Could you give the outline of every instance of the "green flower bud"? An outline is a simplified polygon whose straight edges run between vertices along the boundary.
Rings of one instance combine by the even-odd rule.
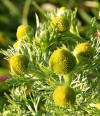
[[[82,43],[78,45],[77,44],[76,48],[75,48],[73,53],[76,57],[78,61],[79,62],[93,58],[94,51],[92,47],[89,43]]]
[[[60,87],[56,88],[53,94],[53,99],[56,105],[58,105],[62,107],[66,107],[69,103],[73,104],[75,102],[76,96],[74,90],[72,88],[65,86],[58,86]]]
[[[16,35],[18,40],[28,38],[26,37],[31,38],[32,38],[34,34],[33,28],[31,26],[27,25],[20,25],[17,30],[17,31]]]
[[[76,59],[72,53],[67,50],[63,49],[57,49],[59,50],[55,50],[51,56],[49,61],[49,65],[53,71],[57,74],[65,75],[66,74],[72,71],[74,68],[76,64]]]
[[[18,55],[12,56],[10,59],[10,63],[11,71],[15,74],[25,74],[27,71],[29,61],[27,57],[27,56],[20,54]]]
[[[67,22],[64,16],[59,16],[55,17],[52,21],[51,26],[53,28],[57,27],[57,29],[59,32],[63,32],[67,30]]]

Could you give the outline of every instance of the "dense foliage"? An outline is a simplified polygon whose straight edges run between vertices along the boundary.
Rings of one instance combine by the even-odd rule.
[[[63,116],[61,115],[76,116],[80,115],[83,116],[99,116],[100,114],[100,81],[99,77],[100,73],[100,48],[99,27],[97,22],[95,18],[92,18],[88,26],[88,32],[87,29],[84,37],[80,35],[78,27],[78,22],[76,14],[77,14],[77,9],[72,10],[64,8],[62,10],[60,9],[45,13],[40,11],[43,15],[45,17],[45,21],[41,23],[37,14],[36,15],[36,28],[33,29],[31,33],[32,26],[27,32],[25,25],[19,30],[20,34],[20,40],[17,32],[17,42],[15,46],[10,46],[7,51],[1,49],[1,53],[5,55],[7,60],[10,61],[10,70],[12,77],[4,81],[0,83],[0,115],[7,116]],[[60,53],[57,52],[53,57],[53,55],[57,50],[61,50]],[[11,58],[15,58],[15,60],[11,62]],[[15,56],[22,56],[20,58]],[[26,27],[30,27],[28,24]]]

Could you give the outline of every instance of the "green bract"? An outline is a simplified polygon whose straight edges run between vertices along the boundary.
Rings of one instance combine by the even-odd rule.
[[[16,74],[22,74],[26,73],[28,66],[29,61],[27,57],[27,56],[19,54],[19,55],[12,56],[10,59],[10,67],[12,72]]]
[[[90,44],[86,42],[87,43],[82,43],[76,46],[73,53],[75,53],[73,54],[77,57],[78,61],[82,61],[87,60],[93,58],[94,50]]]
[[[56,74],[59,74],[63,75],[68,73],[72,71],[74,68],[76,64],[76,60],[73,54],[67,50],[63,49],[57,49],[59,50],[55,50],[51,56],[49,62],[49,64],[52,69]]]
[[[73,104],[75,102],[76,96],[74,90],[72,88],[65,86],[58,86],[60,87],[56,88],[53,94],[53,98],[56,105],[58,105],[62,107],[66,107],[69,103]]]
[[[17,28],[17,32],[16,35],[18,40],[28,38],[26,37],[31,38],[32,38],[34,34],[33,29],[31,26],[27,25],[21,25]]]

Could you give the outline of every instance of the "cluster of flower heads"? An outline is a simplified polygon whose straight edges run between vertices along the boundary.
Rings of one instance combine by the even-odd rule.
[[[54,50],[54,51],[51,55],[49,61],[49,66],[52,71],[57,75],[59,75],[63,76],[65,80],[65,84],[61,86],[58,87],[54,90],[53,97],[55,104],[62,107],[66,107],[68,104],[72,104],[74,103],[76,99],[76,95],[74,89],[70,87],[71,80],[69,75],[72,74],[77,67],[77,64],[79,64],[84,61],[85,62],[93,58],[94,52],[93,48],[92,47],[88,42],[84,42],[77,45],[73,51],[74,52],[72,52],[66,48],[61,48]],[[27,72],[29,61],[29,57],[23,54],[18,54],[13,56],[12,56],[9,61],[11,70],[11,72],[14,74],[22,75],[29,72]],[[64,32],[68,29],[67,26],[67,21],[64,15],[61,14],[68,12],[65,7],[63,7],[58,10],[58,16],[54,17],[51,22],[51,28],[55,28],[56,27],[58,33],[60,33]],[[22,25],[18,27],[17,32],[17,37],[18,41],[14,44],[14,47],[17,48],[18,46],[18,42],[21,41],[29,39],[33,37],[34,36],[34,32],[31,26],[27,25]]]
[[[50,58],[49,63],[49,64],[51,68],[54,72],[55,73],[58,75],[62,75],[64,77],[65,81],[65,85],[63,86],[58,87],[54,92],[53,97],[54,100],[56,104],[63,107],[63,106],[67,106],[69,102],[70,103],[73,103],[75,100],[75,93],[74,91],[70,86],[71,81],[67,81],[66,83],[66,80],[70,80],[71,77],[69,75],[73,72],[76,67],[77,69],[77,64],[78,64],[84,61],[85,62],[86,62],[90,59],[93,58],[93,49],[90,44],[86,43],[82,43],[78,45],[77,45],[75,49],[74,50],[74,54],[72,54],[69,50],[65,49],[58,49],[54,51]]]
[[[10,65],[11,71],[13,74],[17,74],[21,75],[27,73],[27,70],[29,61],[28,56],[27,56],[23,54],[16,54],[16,55],[11,57],[9,61]],[[20,42],[21,41],[22,42],[27,39],[29,40],[33,37],[34,33],[33,28],[31,26],[27,25],[20,25],[17,30],[16,37],[17,35],[17,40],[19,41],[15,42],[13,46],[14,46],[14,48],[18,49]]]

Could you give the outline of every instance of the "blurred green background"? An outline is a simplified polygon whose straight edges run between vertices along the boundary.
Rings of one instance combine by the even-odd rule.
[[[41,13],[40,12],[41,8],[44,12],[50,11],[52,10],[60,7],[63,6],[68,7],[66,8],[74,10],[74,8],[78,8],[78,11],[77,16],[78,20],[79,30],[82,36],[84,37],[85,32],[83,30],[87,28],[87,24],[89,24],[92,17],[96,17],[99,25],[100,19],[100,4],[99,0],[89,0],[91,1],[85,0],[0,0],[0,49],[6,49],[16,41],[16,31],[18,26],[22,24],[27,24],[31,25],[35,30],[35,12],[39,15],[40,21],[43,20],[43,17]],[[8,60],[7,62],[2,54],[0,54],[0,75],[4,75],[9,73],[9,67]]]

